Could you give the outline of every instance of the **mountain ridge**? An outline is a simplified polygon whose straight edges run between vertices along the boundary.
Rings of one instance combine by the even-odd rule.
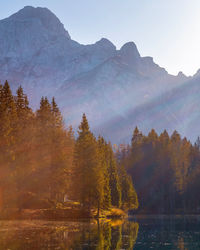
[[[134,42],[127,42],[118,50],[112,42],[105,38],[101,39],[94,44],[84,45],[73,40],[58,18],[49,10],[45,8],[27,6],[18,12],[5,19],[0,20],[0,75],[1,81],[9,80],[14,92],[19,84],[21,84],[29,96],[32,107],[37,108],[41,96],[55,97],[64,115],[67,125],[72,124],[76,130],[83,112],[86,113],[92,128],[96,131],[96,135],[100,133],[113,142],[120,142],[115,136],[104,133],[104,125],[118,117],[125,117],[129,110],[139,109],[144,105],[175,88],[181,87],[185,83],[189,81],[193,78],[185,76],[181,71],[177,76],[168,74],[166,70],[155,63],[152,57],[141,57],[136,45]],[[199,76],[198,70],[194,77],[197,80]],[[126,133],[131,135],[130,127]],[[119,123],[119,128],[124,123]]]

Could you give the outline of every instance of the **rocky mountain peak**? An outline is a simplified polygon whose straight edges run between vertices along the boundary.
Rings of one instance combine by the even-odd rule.
[[[178,78],[187,79],[188,77],[181,71],[180,71],[177,76]]]
[[[114,44],[112,42],[105,38],[104,38],[100,39],[100,40],[96,42],[96,45],[109,49],[114,50],[116,50],[116,48]]]
[[[66,36],[69,40],[70,38],[70,37],[68,33],[64,28],[64,26],[56,16],[56,15],[51,12],[48,8],[44,8],[40,7],[35,8],[31,6],[25,6],[24,8],[19,11],[8,18],[5,20],[9,21],[8,20],[17,22],[28,22],[31,21],[32,23],[34,18],[36,20],[34,21],[39,21],[42,25],[44,27],[52,32],[56,32],[59,34],[65,34],[65,38]]]
[[[136,45],[134,42],[129,42],[125,44],[121,47],[120,52],[120,54],[126,56],[134,58],[140,58],[140,55]]]

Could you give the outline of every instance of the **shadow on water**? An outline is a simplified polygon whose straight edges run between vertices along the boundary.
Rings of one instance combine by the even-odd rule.
[[[200,216],[195,215],[181,216],[183,215],[177,216],[153,216],[147,215],[149,216],[136,216],[133,220],[139,222],[140,228],[137,239],[134,249],[140,250],[141,249],[158,249],[163,250],[167,249],[194,250],[200,249]]]

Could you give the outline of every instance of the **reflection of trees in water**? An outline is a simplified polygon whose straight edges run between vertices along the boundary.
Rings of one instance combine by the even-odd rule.
[[[128,249],[132,250],[136,241],[139,227],[138,223],[130,222],[126,222],[122,224],[109,222],[110,223],[99,223],[96,225],[89,228],[84,228],[80,235],[76,238],[71,246],[71,249],[93,249],[102,250],[100,249],[111,250]]]
[[[28,250],[37,249],[54,249],[58,247],[60,249],[69,249],[69,247],[78,234],[80,227],[79,223],[72,223],[46,222],[36,221],[34,222],[30,221],[0,221],[0,250],[10,249],[13,250],[25,250],[30,249]]]
[[[51,230],[47,229],[48,230],[41,229],[43,230],[37,230],[31,231],[33,230],[17,231],[13,232],[7,231],[9,232],[2,234],[4,235],[0,234],[2,236],[0,240],[0,250],[11,249],[11,250],[15,250],[30,249],[28,250],[37,249],[54,249],[59,246],[59,249],[68,249],[69,244],[70,246],[70,241],[72,242],[74,235],[75,237],[74,233],[69,233],[66,240],[66,233],[62,231],[56,230],[55,229]],[[70,238],[71,235],[71,240]]]
[[[37,227],[31,228],[31,226],[24,228],[23,225],[20,229],[20,222],[19,227],[14,229],[8,226],[6,230],[0,230],[0,250],[9,249],[19,250],[26,249],[32,250],[33,249],[77,249],[75,250],[82,249],[111,250],[128,249],[132,250],[136,241],[139,227],[137,223],[131,222],[113,221],[115,222],[83,223],[70,224],[66,227],[55,223],[53,226],[45,223],[41,227]]]
[[[123,229],[127,234],[125,239],[125,241],[123,237],[123,245],[125,249],[132,250],[136,242],[139,228],[139,224],[137,223],[127,223],[126,225],[126,222],[123,226]]]
[[[185,247],[184,238],[183,237],[179,237],[178,240],[177,245],[177,249],[182,250],[186,250],[189,249]]]

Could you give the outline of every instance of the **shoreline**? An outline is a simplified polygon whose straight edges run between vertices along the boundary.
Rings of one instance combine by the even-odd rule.
[[[120,209],[116,208],[112,208],[109,210],[102,210],[100,214],[101,215],[97,217],[96,209],[90,212],[78,209],[74,210],[75,209],[61,208],[55,208],[57,209],[51,208],[53,209],[21,209],[23,210],[15,209],[7,209],[0,212],[0,220],[53,220],[66,220],[87,219],[123,219],[128,217],[128,213]]]
[[[131,214],[120,209],[116,208],[112,208],[109,210],[102,210],[99,217],[97,217],[96,210],[89,212],[78,209],[74,210],[75,209],[63,208],[52,208],[50,209],[21,209],[23,210],[15,209],[8,209],[0,212],[0,220],[50,220],[55,221],[64,220],[68,221],[73,220],[90,220],[109,219],[113,220],[118,219],[135,219],[150,218],[154,219],[174,217],[189,217],[200,216],[200,214],[191,213],[185,214],[141,214],[139,213]]]

